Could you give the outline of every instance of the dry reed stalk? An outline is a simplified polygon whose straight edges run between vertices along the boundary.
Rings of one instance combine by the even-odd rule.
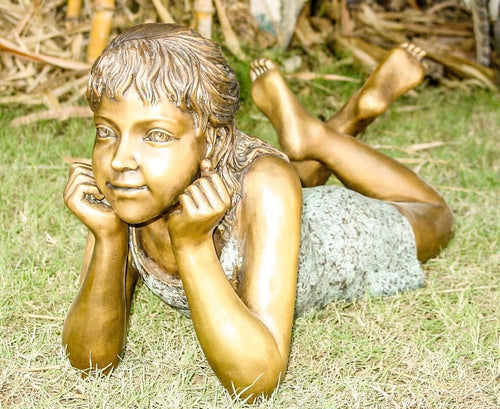
[[[226,13],[225,6],[223,5],[221,0],[214,0],[215,5],[217,12],[219,22],[221,26],[226,45],[232,54],[240,60],[244,61],[248,59],[241,49],[241,47],[238,39],[232,28]]]
[[[111,31],[114,8],[114,0],[95,0],[95,11],[92,20],[92,26],[89,39],[89,43],[87,48],[86,61],[89,63],[93,63],[102,52],[108,43],[109,37]]]
[[[88,64],[81,62],[69,60],[51,56],[25,51],[19,47],[12,43],[0,37],[0,49],[7,53],[14,55],[18,57],[32,61],[49,64],[62,68],[66,69],[79,71],[86,70],[90,68]]]
[[[152,0],[154,6],[160,20],[165,23],[175,23],[175,21],[171,15],[168,10],[163,4],[161,0]]]
[[[310,81],[319,79],[322,80],[332,81],[353,82],[359,82],[359,79],[349,77],[340,75],[332,74],[325,74],[323,75],[308,71],[302,71],[290,74],[286,76],[302,80]]]
[[[62,365],[53,365],[51,366],[40,367],[28,368],[22,368],[21,371],[26,372],[42,372],[52,370],[60,370],[62,367]]]
[[[92,111],[88,107],[78,106],[71,107],[65,107],[57,109],[46,111],[33,112],[33,113],[24,116],[18,117],[11,121],[10,126],[15,127],[28,124],[42,120],[46,120],[53,119],[60,121],[75,117],[86,118],[92,117]]]
[[[493,90],[497,90],[494,80],[495,75],[493,70],[477,64],[474,59],[474,36],[471,20],[453,20],[454,13],[461,12],[458,0],[451,1],[440,3],[440,7],[432,7],[424,11],[412,8],[399,12],[387,11],[376,4],[362,4],[352,14],[356,22],[355,37],[335,37],[336,44],[349,50],[361,62],[370,68],[377,62],[381,61],[381,56],[389,49],[403,42],[410,41],[427,51],[428,74],[445,85],[451,84],[445,76],[451,74],[462,80],[463,84],[471,84]]]
[[[2,22],[7,24],[11,26],[19,24],[19,23],[22,18],[23,13],[23,9],[17,5],[10,3],[0,3],[0,18]]]
[[[41,71],[34,79],[30,78],[28,80],[30,84],[29,85],[26,89],[28,93],[30,93],[37,87],[42,83],[42,85],[46,81],[48,73],[51,71],[52,67],[51,67],[47,65],[43,67]]]
[[[430,142],[422,143],[418,144],[414,144],[410,145],[405,148],[405,151],[410,154],[415,154],[420,151],[425,150],[433,149],[439,147],[441,147],[447,145],[447,143],[442,141],[432,141]]]
[[[34,95],[36,96],[25,94],[19,94],[21,95],[8,96],[4,97],[0,97],[0,104],[3,105],[15,104],[28,105],[33,105],[31,106],[39,105],[43,105],[45,101],[44,100],[43,95]]]
[[[427,52],[427,58],[428,58],[440,64],[459,77],[463,79],[472,79],[477,81],[478,85],[496,92],[498,89],[494,82],[495,75],[493,70],[483,66],[471,60],[454,55],[441,52],[433,52],[430,43],[423,47]],[[414,42],[418,45],[422,44],[418,40]]]
[[[307,17],[307,11],[305,8],[300,15],[297,21],[294,32],[295,35],[302,45],[309,48],[315,45],[325,43],[325,33],[319,32],[313,29],[312,25]]]
[[[385,57],[388,51],[381,47],[377,46],[357,37],[353,37],[347,38],[348,37],[335,36],[335,44],[341,49],[347,50],[361,63],[370,69],[374,69]]]
[[[212,0],[195,0],[193,9],[194,13],[194,17],[196,24],[196,30],[203,36],[207,38],[212,38],[212,19],[215,9],[214,9]]]
[[[86,74],[80,77],[76,78],[64,73],[58,76],[51,76],[38,86],[33,91],[37,92],[42,92],[45,94],[49,93],[57,99],[60,99],[63,95],[71,94],[76,91],[81,95],[85,94],[79,91],[85,89],[86,83],[88,78]]]
[[[28,7],[24,13],[23,17],[21,18],[12,32],[11,31],[11,36],[14,38],[19,36],[25,27],[32,17],[34,11],[36,6],[36,2],[31,2]]]
[[[361,22],[365,25],[370,27],[376,32],[377,36],[381,37],[388,40],[393,43],[397,44],[408,41],[408,38],[403,34],[400,31],[405,29],[399,24],[394,22],[382,20],[367,4],[362,4],[361,8],[361,12],[357,14],[357,16]]]
[[[351,17],[348,9],[346,0],[341,0],[337,13],[340,18],[340,31],[343,36],[352,36],[355,28],[355,25]]]
[[[426,60],[428,75],[445,87],[480,87],[494,89],[492,70],[476,65],[472,18],[460,5],[460,0],[442,1],[428,8],[415,8],[416,1],[401,9],[395,9],[392,2],[357,2],[358,6],[346,0],[330,0],[325,10],[313,16],[303,12],[296,26],[296,35],[291,47],[302,46],[307,55],[317,60],[321,57],[322,64],[335,65],[335,58],[327,53],[323,46],[349,50],[354,58],[371,69],[404,37],[426,50],[429,56]],[[81,0],[48,0],[38,1],[0,0],[0,104],[18,103],[25,105],[43,104],[50,109],[77,105],[84,92],[89,65],[85,63],[85,46],[96,23],[89,6],[95,0],[85,0],[86,7],[81,7],[79,20],[69,25],[64,6],[71,8]],[[108,11],[108,28],[102,26],[108,34],[104,34],[99,49],[106,45],[112,20],[112,28],[121,29],[143,22],[158,20],[170,22],[171,18],[179,23],[196,28],[206,36],[211,38],[213,12],[217,11],[224,42],[232,53],[239,55],[238,49],[243,43],[251,46],[256,44],[265,49],[279,44],[279,38],[261,30],[250,12],[250,0],[217,0],[214,7],[213,0],[154,0],[150,3],[137,0],[120,0],[120,6],[112,13],[114,2],[96,1],[95,12]],[[305,76],[314,77],[314,72]]]

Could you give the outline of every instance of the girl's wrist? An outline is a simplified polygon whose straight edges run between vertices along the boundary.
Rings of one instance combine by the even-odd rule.
[[[128,229],[112,232],[107,232],[103,234],[98,234],[94,233],[95,240],[97,246],[101,246],[104,248],[111,248],[118,249],[122,248],[125,251],[127,251],[128,245]]]
[[[212,233],[208,233],[204,235],[200,235],[196,237],[190,237],[185,235],[180,237],[176,237],[176,235],[171,235],[171,241],[174,252],[192,251],[197,249],[202,248],[208,245],[213,245]]]
[[[96,240],[116,242],[122,240],[128,241],[128,225],[122,221],[121,225],[115,227],[111,229],[101,229],[98,231],[92,231],[96,239]]]
[[[182,241],[181,243],[175,244],[172,247],[175,256],[177,260],[183,260],[188,259],[190,260],[197,259],[200,255],[209,253],[212,249],[216,250],[211,240],[204,240],[197,242],[190,242]]]

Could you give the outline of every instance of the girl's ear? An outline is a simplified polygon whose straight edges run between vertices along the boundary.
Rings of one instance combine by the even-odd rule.
[[[214,146],[214,138],[212,138],[208,135],[208,131],[204,131],[197,130],[196,137],[196,138],[200,138],[201,140],[205,142],[205,157],[209,157],[213,154]]]
[[[204,130],[198,129],[196,137],[198,138],[202,138],[205,142],[206,148],[205,157],[209,158],[210,157],[214,154],[216,139],[215,131],[211,126],[207,126]]]
[[[224,126],[215,128],[209,125],[204,133],[206,148],[205,158],[209,158],[214,168],[218,166],[219,162],[228,149],[228,145],[232,139],[229,136],[229,129]]]

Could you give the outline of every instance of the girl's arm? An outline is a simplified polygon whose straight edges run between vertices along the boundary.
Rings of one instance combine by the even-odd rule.
[[[84,257],[80,288],[68,312],[63,331],[63,343],[66,347],[72,365],[82,370],[101,369],[107,371],[117,364],[123,349],[130,304],[137,275],[132,268],[127,269],[128,239],[128,229],[126,224],[119,220],[111,208],[100,200],[102,196],[95,185],[90,165],[83,163],[73,165],[64,195],[65,203],[87,226],[90,230]]]
[[[171,216],[169,220],[169,228],[175,256],[188,300],[193,322],[199,341],[209,363],[227,390],[251,400],[262,394],[269,395],[283,377],[287,366],[295,297],[297,261],[300,231],[301,191],[298,179],[288,163],[275,157],[266,156],[257,160],[248,171],[243,182],[243,193],[238,231],[242,237],[243,265],[239,294],[233,290],[223,271],[214,248],[212,236],[213,229],[229,204],[229,196],[219,176],[212,172],[199,179],[194,189],[190,187],[185,195],[181,196],[182,211]]]

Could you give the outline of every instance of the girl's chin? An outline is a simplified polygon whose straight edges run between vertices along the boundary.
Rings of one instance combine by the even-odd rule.
[[[156,220],[163,215],[156,213],[145,213],[140,211],[133,211],[133,209],[123,209],[123,210],[115,208],[115,212],[122,221],[130,225],[140,225],[147,224]]]
[[[143,226],[154,222],[160,219],[168,217],[171,213],[181,208],[178,202],[177,203],[168,208],[167,209],[157,213],[144,213],[140,211],[133,212],[132,209],[124,209],[123,211],[115,210],[119,218],[124,222],[130,225],[136,225]]]

